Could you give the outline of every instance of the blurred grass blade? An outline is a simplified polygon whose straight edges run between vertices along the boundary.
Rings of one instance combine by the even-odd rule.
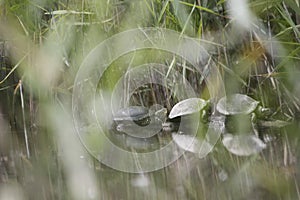
[[[225,17],[219,14],[220,13],[215,12],[212,10],[204,7],[187,2],[183,1],[179,1],[180,4],[181,2],[181,4],[193,7],[195,5],[195,8],[199,9],[203,11],[205,11],[209,13],[214,14],[214,15],[223,17]]]
[[[195,3],[189,15],[188,16],[184,25],[181,32],[180,37],[182,36],[187,28],[188,27],[189,27],[191,17],[195,9],[196,3]],[[190,26],[192,27],[191,24]],[[189,29],[191,29],[190,27]]]
[[[66,10],[56,10],[51,12],[46,12],[45,15],[60,15],[71,14],[86,15],[91,15],[95,13],[83,11]]]
[[[187,10],[183,5],[182,3],[181,5],[179,0],[173,0],[175,1],[171,1],[174,9],[175,10],[175,14],[179,22],[179,24],[181,28],[182,32],[181,33],[181,37],[183,32],[194,35],[192,34],[194,33],[193,29],[193,27],[189,22],[188,24],[190,16],[194,9],[195,8],[193,8],[191,13],[188,16]]]
[[[166,11],[166,9],[169,4],[169,1],[171,0],[167,0],[166,2],[165,0],[163,7],[157,20],[158,24],[160,22],[163,16]]]
[[[26,55],[22,57],[19,61],[10,71],[0,82],[0,84],[4,83],[12,74],[20,65],[25,59],[29,54],[26,54]]]
[[[21,105],[22,113],[23,126],[24,136],[26,148],[27,158],[30,158],[30,154],[29,145],[27,129],[25,114],[25,110],[24,101],[22,85],[22,81],[20,80],[18,85],[17,85],[16,89],[19,88],[20,94]]]

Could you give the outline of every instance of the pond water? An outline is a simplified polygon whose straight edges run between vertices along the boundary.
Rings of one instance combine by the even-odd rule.
[[[199,143],[194,143],[194,148],[188,149],[176,160],[163,168],[151,172],[131,173],[121,172],[102,164],[83,149],[76,136],[72,135],[73,130],[64,130],[66,134],[63,139],[54,132],[62,133],[60,128],[51,131],[38,126],[35,135],[30,136],[31,158],[27,158],[24,140],[24,132],[20,130],[12,130],[9,134],[2,134],[0,143],[1,149],[0,169],[1,173],[1,185],[5,184],[5,194],[1,192],[0,196],[9,195],[13,196],[18,194],[10,194],[8,188],[19,191],[30,199],[73,199],[74,195],[86,199],[224,199],[299,199],[299,156],[298,139],[299,123],[295,122],[287,126],[279,128],[275,127],[258,127],[259,135],[263,135],[262,140],[266,146],[260,151],[247,156],[240,156],[228,151],[222,141],[223,135],[213,147],[212,151],[204,157],[200,158],[196,150]],[[190,138],[180,134],[168,138],[166,144],[172,140],[186,141]],[[132,148],[127,151],[137,152]],[[129,146],[134,143],[129,141]],[[200,140],[197,136],[196,140]]]

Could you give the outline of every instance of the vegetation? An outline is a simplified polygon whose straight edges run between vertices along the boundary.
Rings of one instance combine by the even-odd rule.
[[[300,2],[296,0],[146,0],[99,0],[95,1],[63,0],[0,0],[0,199],[200,199],[299,199],[300,165],[299,133],[300,93],[299,75],[300,41]],[[188,82],[198,98],[209,100],[214,98],[207,85],[205,73],[212,73],[209,66],[214,65],[220,74],[227,95],[239,93],[250,96],[262,106],[271,110],[266,121],[281,122],[275,126],[257,126],[259,138],[267,145],[260,153],[248,156],[239,156],[229,152],[219,139],[209,154],[203,158],[192,151],[185,152],[180,158],[164,168],[147,173],[131,173],[121,172],[101,163],[91,149],[86,150],[75,133],[84,129],[87,133],[96,133],[100,127],[84,122],[79,125],[73,122],[77,120],[74,110],[86,109],[77,117],[89,119],[96,115],[88,102],[84,105],[74,104],[76,98],[90,98],[80,96],[81,92],[78,82],[85,72],[81,67],[89,64],[90,52],[101,43],[125,31],[135,29],[144,31],[143,27],[149,27],[170,29],[177,32],[179,36],[187,36],[193,38],[203,46],[207,55],[206,63],[198,63],[201,70],[178,55],[158,49],[137,49],[120,56],[111,63],[105,63],[106,59],[121,51],[132,38],[125,38],[117,43],[109,43],[112,48],[102,52],[101,62],[108,65],[95,85],[90,85],[104,101],[99,107],[101,113],[100,124],[104,126],[110,126],[110,115],[107,111],[110,107],[105,95],[113,93],[124,97],[117,99],[118,106],[123,107],[127,104],[149,107],[154,104],[161,104],[170,112],[173,106],[182,99],[178,94],[182,91],[187,91],[186,82]],[[137,70],[146,63],[159,63],[163,70],[158,67],[153,77],[168,77],[170,81],[164,84],[147,83],[141,86],[134,82],[129,75],[143,76]],[[99,147],[106,142],[96,134],[90,134],[86,139],[93,148],[100,151]],[[127,161],[120,156],[108,153],[107,157],[118,163]],[[126,145],[141,144],[144,140],[131,140],[127,138]],[[186,48],[186,52],[193,53],[191,49]],[[206,111],[212,115],[214,109]],[[178,135],[179,140],[186,138]],[[205,126],[202,131],[208,131]],[[180,43],[175,39],[174,44]]]

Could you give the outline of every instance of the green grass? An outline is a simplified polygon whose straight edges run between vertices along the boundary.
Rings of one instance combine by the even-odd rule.
[[[195,1],[163,0],[99,0],[95,1],[63,0],[0,0],[0,199],[195,199],[300,199],[299,184],[299,115],[300,107],[299,66],[300,44],[299,36],[300,10],[298,1],[264,0],[252,0],[247,3],[263,30],[255,27],[250,31],[236,28],[227,6],[228,0]],[[182,36],[190,36],[207,45],[211,61],[215,63],[222,76],[227,94],[238,93],[246,94],[256,99],[265,107],[271,108],[272,112],[271,118],[292,122],[288,127],[261,130],[264,136],[276,137],[261,154],[248,157],[241,157],[230,154],[219,140],[212,153],[202,160],[192,153],[186,153],[178,160],[166,168],[154,172],[143,174],[148,178],[149,186],[143,188],[135,187],[133,182],[141,178],[136,174],[120,172],[104,165],[88,154],[75,133],[72,115],[72,95],[75,78],[80,66],[91,50],[104,40],[123,31],[143,27],[155,27],[175,30]],[[154,62],[166,65],[169,71],[174,70],[180,73],[182,79],[187,80],[203,99],[210,98],[206,84],[202,80],[201,74],[192,68],[191,64],[169,53],[157,50],[142,50],[123,55],[112,63],[96,87],[108,91],[112,91],[117,81],[126,71],[144,63]],[[161,103],[170,110],[177,100],[162,86],[148,85],[135,91],[130,103],[150,105],[154,102]],[[103,141],[91,134],[89,138],[96,148]],[[94,113],[83,113],[90,117]],[[176,88],[175,82],[172,88]]]

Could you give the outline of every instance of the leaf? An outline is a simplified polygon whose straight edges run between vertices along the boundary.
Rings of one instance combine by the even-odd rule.
[[[201,111],[207,104],[207,101],[204,100],[200,98],[190,98],[179,102],[173,107],[169,115],[170,120],[171,119],[180,116],[191,114]]]
[[[229,134],[225,134],[227,135],[224,135],[222,142],[228,151],[236,155],[241,156],[248,156],[259,153],[260,152],[265,148],[266,148],[266,144],[262,141],[256,136],[251,134],[252,135],[240,135],[236,136]]]

